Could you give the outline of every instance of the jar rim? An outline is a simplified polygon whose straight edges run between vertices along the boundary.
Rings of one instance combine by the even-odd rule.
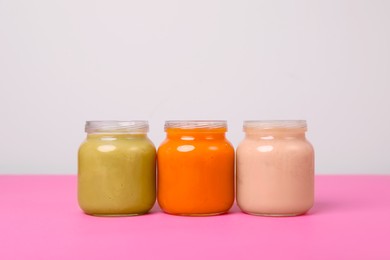
[[[89,134],[94,133],[147,133],[149,130],[149,126],[148,121],[144,120],[132,120],[128,121],[110,120],[96,120],[92,121],[86,121],[85,126],[85,132]]]
[[[165,130],[174,128],[179,129],[187,130],[192,129],[226,129],[227,131],[227,121],[225,120],[169,120],[165,122],[164,128]]]
[[[245,131],[248,129],[256,129],[260,130],[275,129],[301,129],[306,130],[307,126],[306,120],[245,120],[243,123],[243,130]]]

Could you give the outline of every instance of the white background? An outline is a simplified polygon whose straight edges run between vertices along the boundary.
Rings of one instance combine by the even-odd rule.
[[[77,170],[77,150],[85,135],[83,131],[85,120],[108,119],[147,119],[151,125],[150,137],[157,146],[164,139],[163,124],[166,119],[226,119],[229,123],[229,138],[236,147],[242,137],[242,119],[307,119],[309,127],[308,137],[316,148],[316,172],[320,174],[390,174],[390,1],[369,0],[293,1],[225,0],[185,1],[179,0],[125,1],[33,0],[0,0],[0,174],[75,174]]]

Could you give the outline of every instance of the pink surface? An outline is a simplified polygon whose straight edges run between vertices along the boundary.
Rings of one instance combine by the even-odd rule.
[[[282,218],[259,217],[242,214],[235,206],[229,214],[215,217],[181,217],[162,214],[156,206],[151,214],[137,217],[107,218],[86,216],[78,208],[76,197],[76,176],[0,176],[0,259],[153,259],[157,257],[164,259],[301,259],[390,259],[390,176],[316,176],[316,205],[308,214],[300,217]]]

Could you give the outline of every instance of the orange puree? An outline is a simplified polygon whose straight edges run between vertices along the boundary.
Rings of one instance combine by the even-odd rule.
[[[225,133],[227,129],[225,121],[167,121],[166,126],[167,138],[161,145],[158,150],[158,201],[161,208],[165,213],[180,215],[212,215],[225,213],[229,210],[234,201],[234,149],[225,137]]]

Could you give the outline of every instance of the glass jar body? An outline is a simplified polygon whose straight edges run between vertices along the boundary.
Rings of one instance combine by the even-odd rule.
[[[161,145],[158,150],[158,201],[160,206],[163,211],[170,214],[198,216],[207,215],[215,215],[225,213],[230,209],[234,201],[234,148],[225,137],[225,129],[167,129],[167,138]]]
[[[240,143],[237,149],[237,203],[241,210],[250,214],[276,216],[291,216],[304,214],[313,206],[314,200],[314,150],[311,144],[306,140],[305,133],[305,129],[269,129],[263,130],[261,129],[247,130],[245,139]]]
[[[156,173],[155,175],[156,150],[153,144],[149,139],[146,134],[112,133],[99,133],[95,134],[88,134],[87,139],[81,144],[78,154],[78,201],[81,208],[85,213],[93,215],[138,215],[147,213],[154,205],[156,198]]]

